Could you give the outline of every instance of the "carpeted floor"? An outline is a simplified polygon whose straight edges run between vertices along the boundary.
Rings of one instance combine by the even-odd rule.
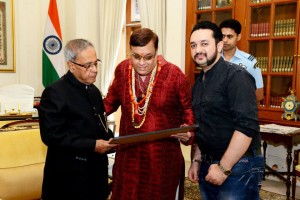
[[[199,191],[198,183],[193,183],[188,180],[186,180],[185,183],[185,200],[201,200],[200,194]],[[282,195],[266,191],[265,190],[261,190],[260,194],[260,198],[263,200],[284,200],[287,198],[283,195]]]

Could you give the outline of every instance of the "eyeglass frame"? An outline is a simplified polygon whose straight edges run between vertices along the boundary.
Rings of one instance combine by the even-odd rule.
[[[149,61],[153,59],[156,55],[156,51],[154,54],[150,54],[150,53],[143,56],[140,55],[136,53],[131,53],[131,55],[129,56],[131,56],[136,60],[141,61],[142,58],[144,61]],[[148,58],[146,58],[144,57],[148,55],[152,57]],[[136,57],[137,56],[139,57]]]
[[[85,68],[86,70],[90,70],[92,66],[95,66],[97,69],[98,65],[98,61],[99,62],[99,66],[102,62],[101,60],[97,58],[98,59],[94,62],[89,63],[91,64],[85,63],[87,64],[80,64],[70,60],[69,62],[70,62],[81,67]]]

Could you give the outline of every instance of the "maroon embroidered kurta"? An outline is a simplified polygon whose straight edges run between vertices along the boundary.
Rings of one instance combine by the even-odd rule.
[[[173,138],[169,138],[163,140],[140,143],[133,145],[123,145],[117,149],[113,171],[113,180],[112,199],[115,200],[174,200],[176,195],[177,188],[180,182],[181,199],[183,199],[183,183],[184,171],[184,161],[178,140]],[[115,78],[109,89],[107,96],[104,100],[106,111],[109,114],[115,111],[121,106],[120,136],[172,128],[176,128],[185,123],[190,125],[194,123],[193,113],[191,107],[191,89],[186,77],[178,67],[168,62],[160,56],[161,64],[161,69],[150,100],[146,115],[145,123],[138,129],[133,127],[132,118],[132,106],[130,102],[130,98],[128,78],[129,58],[118,65],[115,71]]]

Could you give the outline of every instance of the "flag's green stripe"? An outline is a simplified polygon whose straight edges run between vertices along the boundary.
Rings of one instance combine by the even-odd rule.
[[[42,57],[43,62],[42,65],[42,78],[44,87],[46,87],[50,84],[59,79],[58,73],[56,71],[52,63],[45,52],[43,50]]]

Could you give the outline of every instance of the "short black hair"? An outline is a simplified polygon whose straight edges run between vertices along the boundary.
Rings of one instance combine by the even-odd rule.
[[[221,23],[219,27],[221,28],[219,29],[225,28],[229,28],[233,29],[236,33],[238,36],[241,32],[241,25],[239,21],[234,19],[229,19],[225,20],[222,22]]]
[[[140,28],[142,29],[138,29],[133,32],[130,38],[130,39],[129,43],[131,47],[132,46],[136,47],[137,46],[141,47],[145,46],[151,41],[153,41],[155,49],[156,51],[158,48],[158,41],[159,43],[158,35],[150,29],[148,28]]]
[[[216,44],[221,41],[222,41],[222,37],[223,37],[221,30],[216,24],[210,21],[202,21],[198,23],[193,27],[191,34],[191,36],[193,32],[200,29],[209,29],[213,31],[213,37],[215,38]]]

